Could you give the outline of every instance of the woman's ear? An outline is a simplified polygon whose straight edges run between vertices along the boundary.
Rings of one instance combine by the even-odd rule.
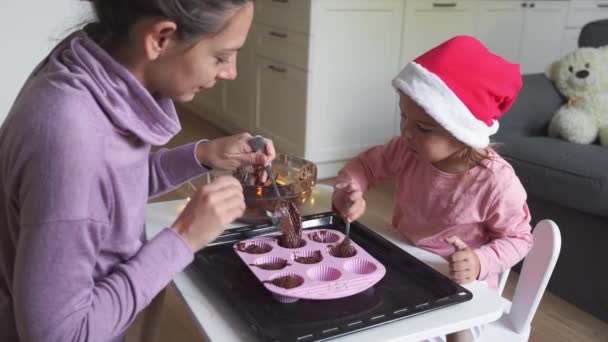
[[[167,20],[163,20],[159,21],[154,21],[144,33],[144,45],[146,57],[151,61],[158,59],[172,44],[176,37],[177,26],[175,22]]]

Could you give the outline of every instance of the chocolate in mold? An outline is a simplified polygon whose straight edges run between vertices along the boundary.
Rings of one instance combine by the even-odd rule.
[[[325,230],[320,230],[309,234],[308,238],[316,242],[323,243],[333,243],[338,241],[340,237],[336,234],[332,232]]]
[[[342,258],[347,258],[355,256],[357,252],[357,250],[351,245],[350,240],[345,238],[340,244],[334,246],[330,246],[329,249],[329,254],[335,257]]]
[[[318,250],[311,253],[302,253],[294,255],[294,261],[303,264],[314,264],[318,263],[322,261],[322,256],[321,251],[318,251]]]
[[[305,242],[302,238],[302,220],[300,212],[295,203],[284,201],[279,201],[275,209],[275,215],[280,217],[279,226],[281,233],[278,243],[281,247],[288,248],[299,248],[304,246]]]
[[[303,284],[303,278],[300,277],[296,275],[285,275],[280,277],[279,277],[272,280],[264,281],[264,283],[270,283],[278,287],[289,289],[295,288]]]
[[[250,264],[250,266],[255,266],[265,270],[280,270],[286,267],[292,265],[286,261],[288,260],[281,260],[279,261],[275,261],[266,263],[258,264]]]
[[[237,244],[237,249],[241,252],[252,254],[262,254],[270,252],[272,249],[271,245],[265,244],[260,244],[260,245],[253,243],[241,242]]]

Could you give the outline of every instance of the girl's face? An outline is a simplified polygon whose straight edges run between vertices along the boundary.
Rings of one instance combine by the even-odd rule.
[[[188,43],[169,39],[166,46],[155,60],[151,61],[144,77],[146,86],[153,94],[171,98],[175,101],[182,102],[190,101],[201,90],[212,88],[218,80],[234,80],[237,76],[236,63],[238,51],[244,44],[253,19],[253,2],[248,2],[234,11],[225,28],[217,34],[202,39],[194,43]]]
[[[436,164],[447,160],[465,147],[463,143],[459,141],[441,126],[416,103],[406,95],[400,92],[401,123],[400,124],[401,135],[405,142],[418,157],[431,163]]]

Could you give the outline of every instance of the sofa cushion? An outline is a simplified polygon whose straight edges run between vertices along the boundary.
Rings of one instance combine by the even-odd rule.
[[[567,142],[559,139],[546,137],[527,137],[502,134],[500,138],[498,151],[506,160],[512,164],[517,174],[529,195],[560,205],[603,217],[608,217],[608,148],[595,145],[581,145]]]

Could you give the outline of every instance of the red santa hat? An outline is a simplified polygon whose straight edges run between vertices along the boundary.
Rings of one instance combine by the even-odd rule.
[[[521,75],[519,65],[511,63],[492,53],[478,40],[469,36],[457,36],[441,44],[410,62],[393,81],[393,86],[407,95],[425,110],[436,121],[456,138],[469,146],[476,148],[483,148],[489,145],[489,136],[497,132],[499,124],[498,120],[512,105],[522,85]]]

